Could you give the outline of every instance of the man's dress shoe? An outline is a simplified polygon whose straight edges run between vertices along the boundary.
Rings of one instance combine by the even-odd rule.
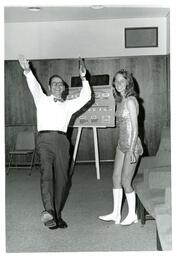
[[[51,215],[48,211],[43,211],[41,214],[41,220],[46,227],[51,228],[56,226],[57,225],[55,220],[53,216],[52,217],[52,213]]]
[[[68,226],[66,222],[60,217],[59,219],[58,217],[57,224],[60,229],[61,228],[67,228]]]
[[[51,230],[59,228],[64,229],[68,227],[67,223],[60,217],[59,217],[56,222],[56,225],[52,227],[49,227],[50,230],[51,228]]]

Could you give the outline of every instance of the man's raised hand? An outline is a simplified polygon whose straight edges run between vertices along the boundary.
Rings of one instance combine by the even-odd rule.
[[[23,69],[24,71],[29,72],[30,70],[29,62],[25,57],[24,55],[19,55],[19,61],[20,65]]]
[[[81,57],[79,57],[79,71],[81,79],[84,78],[85,78],[86,74],[86,68],[84,63]]]

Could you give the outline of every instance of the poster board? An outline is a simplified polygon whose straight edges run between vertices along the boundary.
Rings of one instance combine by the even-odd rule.
[[[102,86],[92,86],[92,101],[87,104],[79,111],[74,115],[70,123],[70,126],[77,127],[114,127],[115,125],[115,101],[113,95],[112,86],[110,85],[104,85]],[[74,98],[78,97],[81,89],[81,87],[76,87],[74,88],[70,88],[69,90],[69,94],[67,97],[68,100],[74,99]]]

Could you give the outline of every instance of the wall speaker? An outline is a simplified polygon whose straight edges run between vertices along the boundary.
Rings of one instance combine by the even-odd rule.
[[[125,48],[137,48],[154,47],[158,47],[158,27],[131,27],[129,28],[125,28]]]

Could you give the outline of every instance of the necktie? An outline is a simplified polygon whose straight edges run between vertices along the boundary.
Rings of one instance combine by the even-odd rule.
[[[60,98],[53,98],[54,102],[60,101],[58,102],[63,102],[63,99],[62,98],[58,99]]]

